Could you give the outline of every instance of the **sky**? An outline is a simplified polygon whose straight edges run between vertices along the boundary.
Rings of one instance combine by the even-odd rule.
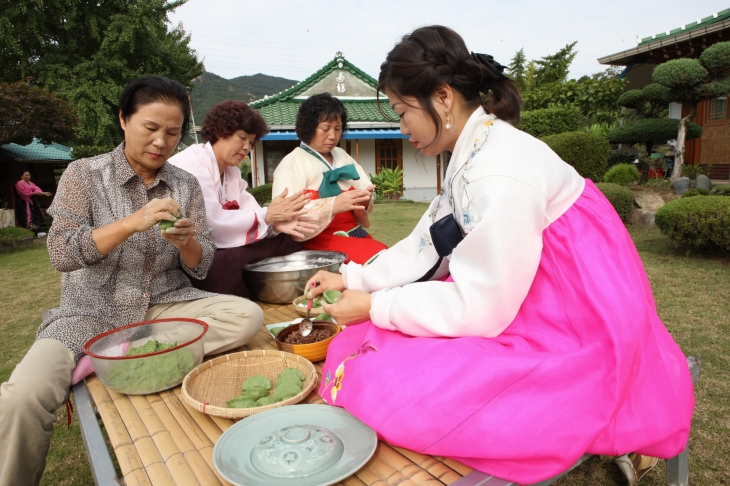
[[[570,77],[574,78],[599,72],[606,68],[597,62],[597,58],[635,47],[638,39],[679,27],[730,7],[730,0],[687,1],[683,0],[613,0],[609,1],[577,0],[481,0],[367,0],[291,1],[273,0],[190,0],[169,16],[173,26],[181,22],[206,70],[228,79],[239,76],[260,73],[301,81],[333,59],[337,51],[342,51],[348,60],[377,79],[380,65],[400,37],[421,26],[435,24],[447,25],[461,34],[470,50],[493,55],[498,62],[507,65],[517,50],[523,48],[528,61],[552,54],[570,42],[577,41],[577,55],[571,67]]]

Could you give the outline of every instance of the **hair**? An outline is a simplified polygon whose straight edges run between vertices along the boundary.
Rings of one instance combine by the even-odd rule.
[[[141,106],[157,102],[163,102],[179,105],[184,118],[181,134],[181,140],[189,131],[191,120],[191,108],[188,94],[184,86],[178,82],[168,78],[157,76],[149,76],[136,79],[128,84],[124,89],[119,99],[119,111],[124,119],[127,120],[138,111]]]
[[[18,174],[21,178],[26,172],[30,174],[30,170],[20,170],[19,169]],[[32,177],[32,174],[31,175]]]
[[[298,138],[305,143],[309,143],[314,136],[318,125],[323,122],[330,122],[338,120],[342,123],[342,132],[344,133],[347,128],[347,113],[344,106],[340,100],[332,96],[327,92],[313,95],[301,104],[296,118],[295,129]]]
[[[256,140],[260,140],[265,135],[269,132],[269,128],[261,114],[242,101],[228,100],[215,105],[205,117],[201,127],[201,137],[212,144],[216,143],[220,139],[227,138],[237,131],[242,130],[248,134],[255,135]]]
[[[431,101],[432,94],[441,86],[448,85],[463,96],[469,109],[480,105],[488,112],[505,121],[518,121],[522,102],[517,83],[502,74],[504,68],[487,55],[470,53],[462,37],[453,30],[443,26],[435,25],[420,28],[405,36],[388,54],[381,66],[378,82],[378,104],[380,92],[389,91],[401,99],[406,96],[415,98],[433,121],[436,127],[436,141],[441,134],[441,119]]]

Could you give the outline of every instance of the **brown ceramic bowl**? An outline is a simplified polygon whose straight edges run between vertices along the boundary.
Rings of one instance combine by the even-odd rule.
[[[335,333],[325,340],[309,344],[287,344],[283,342],[286,336],[299,328],[299,324],[293,324],[280,331],[277,335],[275,341],[279,350],[295,354],[303,357],[312,362],[322,361],[326,356],[328,347],[333,338],[341,331],[340,327],[336,324],[326,321],[313,321],[313,329],[332,329]]]

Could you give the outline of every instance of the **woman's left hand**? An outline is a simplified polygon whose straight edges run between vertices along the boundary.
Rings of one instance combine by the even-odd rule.
[[[307,222],[298,217],[289,221],[272,223],[274,230],[280,233],[284,233],[302,239],[314,234],[318,227],[316,224]]]
[[[184,218],[175,222],[173,227],[161,231],[162,238],[170,242],[179,250],[187,245],[195,234],[195,230],[193,222],[190,218]]]
[[[285,189],[281,194],[273,198],[270,204],[264,221],[268,224],[276,222],[287,222],[306,213],[304,206],[310,201],[310,195],[303,190],[296,193],[289,197],[286,197],[289,189]]]
[[[334,304],[321,303],[323,310],[328,314],[340,325],[350,325],[362,323],[370,319],[371,299],[371,294],[363,291],[349,290],[344,290],[338,301]]]

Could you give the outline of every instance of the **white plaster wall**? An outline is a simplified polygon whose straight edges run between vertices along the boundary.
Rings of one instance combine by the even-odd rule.
[[[669,118],[672,119],[681,119],[682,117],[681,115],[682,105],[681,103],[673,102],[669,104]]]
[[[404,198],[419,201],[430,200],[437,195],[437,179],[436,160],[435,156],[426,157],[417,152],[413,146],[404,138],[402,152],[403,161],[404,183],[405,189]]]
[[[375,174],[376,170],[375,149],[375,140],[370,139],[366,140],[358,140],[358,150],[359,158],[358,162],[363,169],[368,174]],[[356,158],[356,151],[355,140],[353,140],[351,149],[353,158]]]

